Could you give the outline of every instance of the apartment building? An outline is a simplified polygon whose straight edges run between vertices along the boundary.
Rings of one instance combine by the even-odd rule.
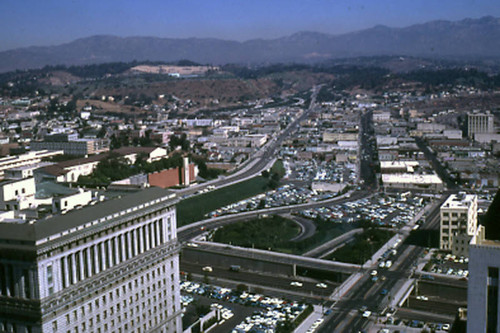
[[[15,332],[182,332],[179,286],[179,245],[177,241],[175,195],[158,188],[150,188],[143,191],[70,211],[63,215],[47,215],[36,220],[12,220],[0,223],[0,331]]]
[[[468,256],[468,245],[470,240],[477,230],[477,195],[467,194],[461,192],[457,194],[450,195],[440,208],[440,249],[449,251],[458,256]]]

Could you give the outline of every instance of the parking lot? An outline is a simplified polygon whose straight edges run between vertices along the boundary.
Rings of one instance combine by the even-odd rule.
[[[296,204],[304,203],[311,200],[315,201],[328,199],[336,195],[332,193],[317,193],[307,188],[304,188],[289,184],[286,184],[274,190],[263,193],[258,195],[220,208],[207,214],[207,217],[212,217],[249,211],[266,208],[277,207]]]
[[[409,223],[418,212],[425,206],[427,199],[418,195],[395,195],[377,194],[372,197],[333,206],[329,207],[322,207],[304,210],[300,211],[299,214],[305,217],[313,219],[318,218],[328,221],[343,223],[350,223],[362,220],[367,220],[381,226],[394,227],[399,227]]]
[[[307,309],[307,305],[296,301],[266,296],[265,295],[238,291],[226,288],[194,282],[187,281],[183,281],[180,286],[183,300],[183,306],[191,306],[195,303],[208,305],[212,308],[218,308],[221,312],[222,317],[224,321],[221,326],[216,327],[212,332],[274,332],[278,325],[286,320],[294,320]],[[192,300],[189,302],[184,302],[184,300]]]
[[[424,267],[424,271],[438,274],[442,274],[447,276],[451,276],[464,279],[468,279],[467,278],[469,274],[468,267],[468,258],[464,257],[459,257],[446,253],[435,251],[432,255],[430,259],[428,264]]]
[[[372,328],[369,332],[386,333],[402,332],[406,332],[410,333],[413,332],[418,333],[422,332],[426,330],[434,332],[449,332],[451,328],[451,323],[443,322],[427,322],[419,320],[404,320],[398,319],[394,317],[387,317]]]
[[[289,168],[291,171],[288,179],[292,180],[313,181],[319,181],[354,184],[356,180],[356,165],[347,163],[333,163],[330,161],[321,161],[314,159],[301,161],[292,161],[288,162]]]

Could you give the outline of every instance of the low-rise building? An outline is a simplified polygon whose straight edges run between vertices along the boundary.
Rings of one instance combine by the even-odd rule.
[[[15,156],[11,156],[0,158],[0,178],[3,178],[6,170],[23,166],[30,165],[42,162],[43,159],[48,158],[59,155],[63,155],[65,153],[61,150],[53,151],[43,150],[38,151],[34,151],[19,155]]]
[[[97,166],[101,160],[109,157],[109,154],[98,154],[86,158],[82,158],[65,161],[39,169],[35,171],[35,177],[38,183],[44,180],[52,180],[58,182],[63,182],[72,183],[77,182],[80,176],[87,176],[91,174]],[[150,163],[166,157],[167,153],[164,148],[144,147],[124,147],[112,151],[112,153],[121,156],[131,164],[134,164],[140,154],[145,154],[146,161]]]
[[[42,150],[63,150],[65,155],[85,156],[99,153],[109,151],[109,139],[91,139],[79,138],[74,140],[62,141],[54,141],[50,140],[42,141],[32,141],[30,144],[31,149],[35,151]]]
[[[7,180],[0,182],[0,210],[12,210],[16,211],[26,209],[32,206],[34,202],[36,190],[34,178],[25,178],[27,179],[15,180]]]
[[[401,173],[396,174],[382,174],[382,178],[383,186],[387,188],[411,189],[418,190],[443,191],[443,183],[441,179],[435,174],[421,174]]]
[[[322,137],[324,143],[335,143],[338,141],[357,141],[358,137],[358,133],[346,132],[336,132],[324,131]]]

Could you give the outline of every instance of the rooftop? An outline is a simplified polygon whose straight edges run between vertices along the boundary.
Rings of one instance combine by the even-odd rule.
[[[441,179],[435,174],[409,174],[405,173],[403,174],[383,174],[382,179],[384,183],[403,184],[442,184]]]
[[[477,201],[477,195],[470,194],[466,194],[462,192],[458,193],[460,194],[453,194],[448,197],[446,201],[442,204],[441,208],[461,209],[466,209],[475,201]]]
[[[0,222],[0,238],[15,240],[45,242],[85,228],[94,226],[111,219],[131,214],[139,209],[154,205],[167,200],[172,204],[175,203],[175,194],[169,191],[156,187],[152,187],[144,190],[99,203],[79,209],[71,211],[63,215],[50,216],[36,221],[18,224]]]

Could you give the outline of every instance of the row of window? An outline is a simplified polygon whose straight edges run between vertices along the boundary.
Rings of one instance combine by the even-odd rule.
[[[98,332],[111,330],[128,332],[138,325],[144,325],[143,330],[156,326],[170,315],[176,312],[176,303],[175,288],[177,284],[175,278],[176,267],[173,259],[169,264],[165,264],[109,292],[71,312],[66,314],[63,327],[74,325],[71,332],[94,330]],[[56,333],[60,327],[56,319],[52,324],[52,330]],[[171,289],[171,299],[168,300],[167,290]],[[169,280],[164,276],[170,273]],[[120,300],[120,296],[128,298]],[[171,267],[167,272],[167,266]]]
[[[0,263],[0,295],[13,297],[30,298],[36,298],[35,292],[36,292],[32,282],[34,278],[34,272],[27,269],[17,269],[19,266],[12,264]]]
[[[167,237],[165,237],[163,223],[161,219],[152,222],[148,224],[121,234],[117,236],[66,256],[60,259],[62,289],[83,280],[117,264],[130,259],[172,239],[171,226],[170,217],[168,223]],[[47,268],[47,284],[49,291],[49,295],[53,284],[53,280],[49,278],[49,270],[52,270],[50,264]]]

